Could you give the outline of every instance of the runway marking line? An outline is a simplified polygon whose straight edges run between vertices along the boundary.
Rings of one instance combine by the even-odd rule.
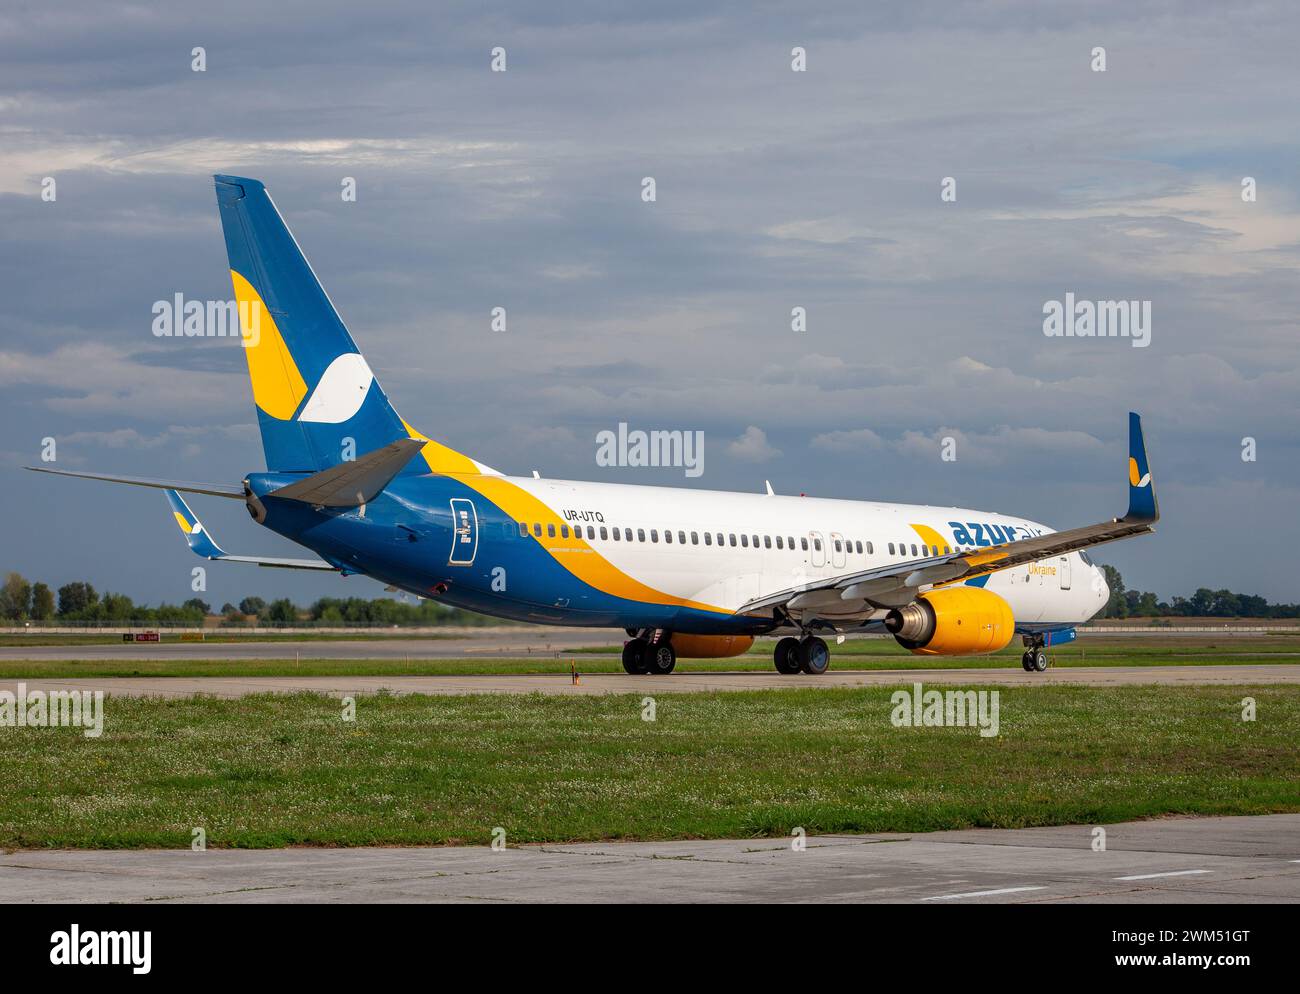
[[[1179,876],[1189,875],[1208,874],[1214,871],[1203,869],[1192,869],[1194,870],[1172,871],[1147,874],[1123,876],[1112,879],[1119,881],[1130,881]]]
[[[1046,886],[1023,886],[953,894],[934,896],[923,898],[927,901],[950,900],[999,895],[1022,892],[1034,891],[1046,889]]]

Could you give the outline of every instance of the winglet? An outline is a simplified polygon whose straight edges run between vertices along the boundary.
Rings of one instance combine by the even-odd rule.
[[[169,489],[164,491],[177,523],[183,532],[190,547],[197,555],[209,559],[216,559],[224,557],[225,553],[209,535],[203,525],[181,497],[177,491]]]
[[[1159,519],[1159,511],[1147,458],[1140,417],[1137,413],[1129,412],[1129,445],[1128,468],[1129,490],[1129,509],[1123,520],[1127,522],[1146,522],[1153,523]]]

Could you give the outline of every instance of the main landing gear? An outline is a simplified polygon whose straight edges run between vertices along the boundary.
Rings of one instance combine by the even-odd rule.
[[[635,637],[625,643],[622,654],[622,663],[626,672],[633,675],[667,675],[674,671],[676,660],[676,654],[667,635],[659,630]]]
[[[786,675],[791,675],[801,672],[813,675],[824,674],[830,667],[830,653],[826,641],[814,636],[808,636],[801,639],[787,637],[779,640],[774,651],[774,661],[777,671]]]
[[[1032,639],[1025,637],[1026,649],[1022,656],[1022,668],[1027,672],[1043,672],[1047,670],[1049,665],[1049,660],[1044,648],[1044,641],[1040,636]]]

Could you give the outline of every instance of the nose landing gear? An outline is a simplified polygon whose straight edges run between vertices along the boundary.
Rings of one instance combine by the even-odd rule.
[[[1043,672],[1047,670],[1049,665],[1049,660],[1044,648],[1045,643],[1041,636],[1032,637],[1026,636],[1024,640],[1026,648],[1022,656],[1022,668],[1027,672]]]

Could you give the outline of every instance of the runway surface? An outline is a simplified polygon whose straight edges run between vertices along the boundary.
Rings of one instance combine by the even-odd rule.
[[[821,676],[783,676],[774,672],[736,672],[680,673],[657,677],[607,673],[581,675],[576,686],[567,674],[374,676],[115,677],[0,680],[0,690],[14,693],[20,681],[30,691],[79,690],[138,697],[183,697],[203,694],[221,698],[235,698],[258,693],[312,692],[335,696],[352,696],[378,693],[444,695],[495,694],[600,695],[604,694],[675,693],[845,687],[952,684],[1027,687],[1062,685],[1112,686],[1135,685],[1247,685],[1300,683],[1300,664],[1072,668],[1029,674],[1017,668],[947,670],[833,671]]]
[[[0,660],[157,659],[250,659],[254,660],[308,658],[331,659],[440,659],[444,658],[557,656],[573,649],[606,646],[617,653],[623,644],[622,633],[605,630],[584,630],[542,631],[523,629],[516,632],[497,630],[481,635],[445,638],[390,638],[331,640],[129,643],[0,647]]]
[[[0,856],[0,900],[11,903],[159,902],[244,903],[341,902],[656,902],[1082,903],[1300,903],[1300,815],[1157,820],[1105,826],[1105,852],[1095,852],[1093,826],[810,837],[803,852],[784,839],[522,846],[497,852],[485,847],[167,851],[23,851]]]
[[[188,659],[275,660],[301,658],[334,659],[413,659],[539,657],[558,658],[574,650],[604,647],[616,654],[624,642],[624,633],[605,629],[537,628],[494,628],[446,637],[387,637],[366,639],[255,641],[203,642],[119,643],[75,645],[0,645],[0,661],[28,660],[133,659],[183,660]],[[1133,634],[1119,632],[1082,633],[1081,638],[1108,641],[1117,637],[1215,638],[1262,637],[1264,632],[1209,631],[1202,633],[1156,631]],[[881,638],[854,636],[838,651],[848,651],[856,641],[879,642]],[[1292,658],[1300,654],[1300,642],[1296,651],[1269,652],[1271,657]]]

